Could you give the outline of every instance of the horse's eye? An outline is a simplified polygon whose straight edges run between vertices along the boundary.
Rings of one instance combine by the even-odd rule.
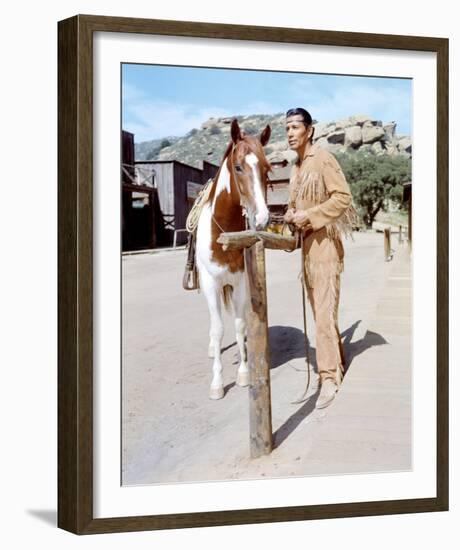
[[[242,171],[243,173],[243,170],[241,166],[242,165],[235,165],[235,169],[236,171],[241,173]]]

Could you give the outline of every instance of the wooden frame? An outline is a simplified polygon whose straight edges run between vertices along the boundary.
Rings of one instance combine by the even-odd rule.
[[[59,279],[58,398],[59,407],[58,422],[58,526],[74,533],[83,534],[285,521],[448,510],[448,39],[246,26],[92,16],[76,16],[59,22],[58,44],[59,48],[59,118],[58,122],[59,144],[58,177],[59,181],[58,222]],[[151,516],[93,519],[93,390],[92,375],[93,347],[92,172],[92,124],[93,33],[97,31],[217,38],[354,47],[411,50],[435,52],[437,56],[437,249],[437,495],[433,498],[224,511]]]

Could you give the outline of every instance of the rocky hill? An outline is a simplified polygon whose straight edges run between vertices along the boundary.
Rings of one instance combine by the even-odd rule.
[[[183,137],[170,137],[136,144],[136,160],[176,160],[201,168],[203,160],[219,165],[229,140],[230,125],[233,118],[237,118],[244,131],[249,134],[259,134],[268,123],[271,127],[272,134],[269,142],[265,149],[270,162],[285,160],[292,162],[295,158],[295,153],[288,149],[284,126],[285,114],[279,113],[274,115],[258,115],[236,116],[221,118],[212,118],[204,122],[199,129],[195,128]],[[396,134],[396,122],[383,123],[365,115],[354,115],[342,120],[327,122],[315,122],[314,142],[334,153],[354,154],[357,150],[379,155],[385,154],[411,156],[411,137]]]

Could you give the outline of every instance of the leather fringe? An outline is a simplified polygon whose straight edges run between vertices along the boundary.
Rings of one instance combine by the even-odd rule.
[[[304,177],[296,182],[297,191],[296,196],[303,200],[309,201],[315,205],[318,205],[326,201],[328,198],[326,187],[320,174],[311,172]],[[329,238],[333,239],[337,239],[342,235],[353,238],[353,228],[360,225],[359,217],[353,204],[351,204],[337,220],[325,226]]]

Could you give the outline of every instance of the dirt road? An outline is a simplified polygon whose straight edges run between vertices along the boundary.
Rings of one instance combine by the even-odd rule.
[[[336,403],[324,411],[315,411],[316,375],[311,390],[311,399],[299,406],[290,403],[302,394],[306,378],[302,324],[301,288],[298,278],[300,263],[299,252],[266,251],[267,270],[269,331],[271,354],[272,411],[275,448],[270,456],[255,460],[249,458],[248,390],[234,386],[238,361],[232,320],[226,316],[223,360],[226,395],[221,401],[208,400],[212,360],[207,357],[209,321],[204,295],[182,290],[181,282],[185,260],[185,250],[123,257],[122,268],[123,279],[122,400],[123,485],[304,475],[406,468],[410,466],[410,414],[403,415],[397,427],[399,451],[395,451],[390,434],[387,446],[382,446],[381,455],[356,452],[362,458],[338,465],[333,450],[325,450],[323,457],[315,454],[318,430],[323,428]],[[356,233],[353,241],[345,240],[345,271],[343,275],[339,323],[351,372],[357,363],[365,361],[367,353],[391,354],[391,347],[382,335],[367,332],[369,321],[374,317],[393,264],[383,262],[383,236],[375,233]],[[312,347],[313,365],[315,343],[314,324],[309,311],[308,328]],[[403,410],[410,410],[410,393],[401,396]],[[406,351],[410,345],[410,329],[402,336]],[[382,424],[382,434],[395,431]]]

